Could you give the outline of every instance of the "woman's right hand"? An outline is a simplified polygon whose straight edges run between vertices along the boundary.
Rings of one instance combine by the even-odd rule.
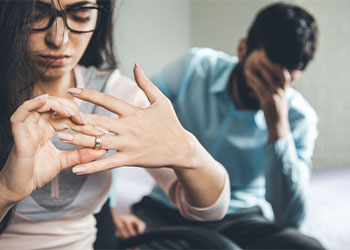
[[[25,102],[14,112],[11,118],[11,124],[14,141],[14,145],[10,154],[0,174],[0,180],[1,200],[13,204],[27,197],[36,189],[41,187],[53,179],[62,170],[71,166],[92,161],[101,157],[107,152],[104,150],[97,150],[89,148],[85,148],[69,151],[60,151],[52,144],[51,139],[55,132],[69,128],[78,132],[86,132],[92,135],[99,135],[104,134],[90,125],[83,125],[85,123],[77,105],[73,101],[66,99],[62,100],[57,98],[44,95]],[[57,114],[57,118],[53,118],[53,114]]]

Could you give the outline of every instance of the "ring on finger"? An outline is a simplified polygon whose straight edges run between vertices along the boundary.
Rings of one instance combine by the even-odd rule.
[[[102,140],[103,136],[102,135],[98,135],[96,136],[95,137],[95,147],[93,148],[98,149],[102,149]]]
[[[53,114],[51,117],[51,119],[54,119],[56,117],[57,113],[55,110]]]

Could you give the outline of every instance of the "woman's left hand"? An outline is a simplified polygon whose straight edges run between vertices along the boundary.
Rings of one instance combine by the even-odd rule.
[[[107,129],[115,135],[102,137],[102,148],[116,150],[116,154],[100,160],[75,166],[72,171],[77,174],[89,174],[124,166],[135,166],[147,168],[153,168],[168,167],[173,169],[183,189],[186,200],[190,205],[197,207],[207,207],[212,205],[218,198],[225,186],[226,172],[223,166],[216,161],[199,142],[196,137],[182,127],[169,100],[159,89],[148,80],[139,67],[135,65],[134,72],[136,82],[146,95],[150,103],[150,107],[142,108],[133,106],[115,97],[87,89],[72,89],[68,90],[76,97],[101,106],[118,115],[118,118],[109,117],[98,115],[85,115],[89,124]],[[96,137],[86,134],[71,134],[71,140],[63,142],[90,148],[96,147]],[[157,177],[162,180],[162,174]],[[68,139],[68,135],[63,137]]]
[[[161,92],[158,88],[149,81],[138,66],[135,66],[134,72],[136,81],[147,97],[150,103],[149,108],[141,108],[133,106],[119,99],[109,95],[88,89],[70,89],[69,92],[75,97],[97,104],[118,115],[118,118],[107,117],[100,115],[86,115],[87,123],[100,127],[102,127],[115,134],[110,136],[102,136],[102,148],[105,149],[117,150],[117,153],[104,159],[76,166],[72,170],[77,174],[89,174],[123,166],[161,167],[166,166],[170,166],[173,168],[191,168],[192,163],[191,159],[194,142],[195,137],[184,129],[178,120],[171,103]],[[80,146],[94,148],[95,146],[96,137],[84,134],[71,134],[72,140],[63,142]]]

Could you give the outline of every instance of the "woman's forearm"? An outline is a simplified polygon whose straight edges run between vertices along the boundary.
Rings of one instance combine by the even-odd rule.
[[[224,167],[213,158],[198,141],[192,134],[189,139],[191,146],[187,156],[185,156],[188,161],[187,162],[191,164],[185,168],[175,168],[174,170],[182,186],[186,200],[191,205],[197,207],[208,207],[214,204],[224,189],[226,177],[225,179],[226,171]]]

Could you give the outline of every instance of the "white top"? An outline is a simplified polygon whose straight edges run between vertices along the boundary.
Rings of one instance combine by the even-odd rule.
[[[93,245],[96,235],[95,219],[93,213],[98,213],[107,199],[111,183],[111,172],[107,171],[86,176],[76,176],[71,173],[71,169],[67,169],[52,181],[36,191],[24,200],[18,203],[12,219],[5,231],[0,238],[0,249],[14,249],[18,250],[43,249],[93,249]],[[101,72],[92,67],[87,68],[78,65],[75,69],[77,88],[87,87],[108,93],[136,106],[145,107],[149,105],[147,98],[134,81],[120,75],[119,69],[112,72]],[[173,170],[162,168],[148,171],[162,189],[168,194],[170,199],[179,209],[182,215],[189,219],[202,220],[211,220],[223,218],[227,210],[230,196],[228,175],[226,175],[225,186],[217,201],[209,208],[195,208],[186,203],[182,189]],[[103,113],[98,107],[77,100],[82,112]],[[71,150],[72,145],[61,144],[57,138],[53,138],[56,147],[65,150]]]

